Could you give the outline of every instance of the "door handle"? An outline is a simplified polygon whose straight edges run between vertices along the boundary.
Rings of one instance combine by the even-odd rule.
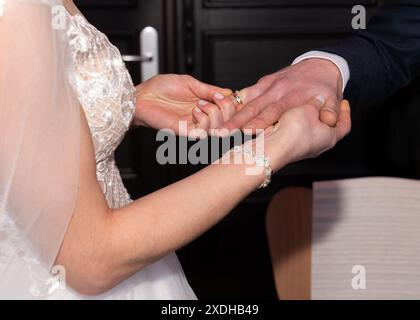
[[[140,34],[139,38],[140,48],[140,55],[122,55],[123,61],[128,63],[139,62],[141,65],[141,71],[140,78],[142,82],[143,82],[159,74],[159,39],[157,30],[150,26],[143,29]]]
[[[124,62],[150,62],[153,60],[153,56],[149,56],[133,55],[123,55],[122,58]]]

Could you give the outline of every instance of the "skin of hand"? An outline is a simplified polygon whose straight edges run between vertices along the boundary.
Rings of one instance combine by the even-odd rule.
[[[281,117],[283,113],[292,108],[303,105],[313,97],[320,95],[327,98],[327,102],[323,107],[318,117],[323,122],[331,126],[335,126],[340,108],[340,104],[342,100],[342,78],[339,70],[334,63],[328,60],[314,58],[301,61],[295,65],[290,66],[273,74],[263,77],[254,85],[242,90],[240,96],[244,104],[240,111],[224,124],[224,128],[230,131],[237,129],[247,129],[255,131],[258,129],[265,129],[272,125]],[[229,99],[225,99],[222,103],[227,103]]]
[[[219,124],[219,116],[222,119],[229,119],[222,115],[219,108],[208,106],[206,108],[205,101],[210,101],[214,99],[231,95],[232,91],[203,83],[188,75],[182,75],[169,74],[165,75],[158,75],[137,86],[137,98],[134,125],[151,127],[157,129],[168,129],[172,130],[179,135],[187,135],[193,130],[198,128],[208,131],[211,124],[209,119],[199,112],[202,111],[212,115],[211,119],[213,125]],[[187,132],[180,132],[179,125],[180,121],[185,121],[187,124]]]
[[[226,121],[227,121],[237,113],[237,105],[233,101],[231,95],[225,96],[217,92],[213,97],[213,101],[217,101],[218,105],[204,100],[200,100],[197,107],[193,111],[193,117],[196,124],[195,128],[188,133],[191,138],[200,139],[207,138],[209,133],[211,135],[223,136],[219,131],[214,131],[214,129],[220,129]]]
[[[319,155],[332,148],[351,131],[351,110],[348,100],[342,100],[337,111],[337,119],[334,126],[329,125],[320,120],[320,112],[323,112],[324,108],[335,103],[333,98],[326,99],[319,95],[311,99],[306,103],[300,107],[292,108],[284,112],[277,123],[267,128],[262,134],[257,137],[259,139],[264,138],[264,152],[271,159],[273,170],[276,171],[280,170],[279,164],[286,162],[291,163],[305,159],[318,157]],[[287,158],[278,150],[280,146],[288,146]],[[248,142],[255,146],[255,140]],[[228,99],[224,99],[224,102],[230,103]],[[280,154],[282,159],[277,159]],[[219,104],[221,102],[216,100]]]
[[[325,105],[329,105],[331,101],[318,98],[313,98],[307,103],[300,107],[293,108],[285,112],[278,122],[273,126],[267,128],[263,134],[266,154],[269,155],[272,160],[274,171],[280,170],[277,166],[277,158],[279,153],[277,149],[279,145],[289,145],[287,162],[289,163],[316,157],[328,150],[332,148],[351,131],[351,112],[350,105],[346,99],[341,102],[336,125],[333,127],[326,124],[319,119],[319,113]],[[286,143],[284,139],[288,140]]]

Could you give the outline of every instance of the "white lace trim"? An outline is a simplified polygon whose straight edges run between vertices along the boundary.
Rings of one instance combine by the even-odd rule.
[[[16,224],[9,216],[8,212],[3,212],[0,216],[0,270],[3,270],[12,264],[14,265],[18,264],[22,272],[21,277],[25,277],[29,279],[28,289],[30,295],[37,299],[43,299],[53,294],[62,287],[57,278],[49,274],[45,267],[35,255],[29,246],[27,242],[22,236],[20,229]]]

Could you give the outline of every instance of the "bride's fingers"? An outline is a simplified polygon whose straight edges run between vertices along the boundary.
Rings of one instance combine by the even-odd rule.
[[[193,139],[203,139],[207,137],[207,134],[210,128],[210,118],[197,107],[193,110],[193,118],[195,122],[191,130],[189,130],[188,136]]]
[[[231,95],[229,96],[224,96],[220,94],[216,93],[213,98],[213,102],[219,107],[222,113],[224,122],[225,122],[229,120],[234,116],[237,111],[236,106],[238,105],[234,101]]]
[[[341,109],[339,114],[337,123],[336,127],[337,133],[337,138],[340,140],[350,133],[351,129],[351,110],[349,102],[347,100],[343,100],[340,107]]]
[[[232,94],[232,90],[211,85],[202,82],[198,80],[193,77],[186,75],[184,77],[193,93],[198,97],[201,99],[209,101],[212,100],[215,94],[218,93],[223,96],[228,96]]]
[[[207,132],[210,128],[210,119],[208,115],[203,112],[200,108],[196,107],[193,111],[193,115],[195,122],[196,120],[195,128],[203,130]]]
[[[223,124],[224,122],[222,113],[218,106],[213,104],[206,101],[200,100],[198,104],[198,108],[209,117],[210,123],[210,129],[215,129],[220,128]]]

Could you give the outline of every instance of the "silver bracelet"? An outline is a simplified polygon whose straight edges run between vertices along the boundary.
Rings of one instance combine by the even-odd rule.
[[[262,167],[264,170],[264,174],[266,178],[264,182],[259,186],[259,189],[264,188],[265,188],[271,183],[271,179],[273,171],[270,164],[270,158],[262,154],[257,154],[250,148],[245,148],[242,146],[235,146],[234,148],[230,150],[230,153],[238,153],[242,155],[251,157],[255,162],[257,166]]]

